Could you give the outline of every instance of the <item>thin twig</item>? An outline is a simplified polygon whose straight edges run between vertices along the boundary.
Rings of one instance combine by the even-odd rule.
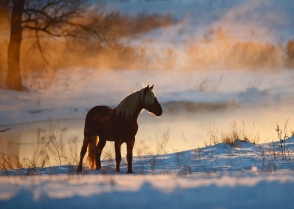
[[[0,130],[0,132],[5,132],[9,130],[11,130],[11,128],[5,128],[7,129]]]

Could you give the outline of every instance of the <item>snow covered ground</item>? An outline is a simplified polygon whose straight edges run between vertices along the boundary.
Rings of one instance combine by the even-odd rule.
[[[11,209],[18,208],[129,208],[207,208],[266,208],[271,209],[278,208],[293,209],[294,176],[292,172],[278,172],[273,174],[263,173],[253,173],[226,175],[217,174],[193,175],[185,177],[179,177],[167,175],[155,176],[137,176],[133,175],[123,176],[111,176],[107,175],[101,176],[94,175],[80,176],[50,176],[10,177],[1,177],[0,182],[1,186],[0,191],[0,198],[1,208]]]
[[[170,49],[173,55],[163,64],[156,59],[150,61],[156,64],[154,70],[104,70],[78,69],[67,76],[60,73],[52,86],[42,90],[29,89],[25,92],[16,92],[0,89],[0,130],[11,128],[5,132],[0,132],[0,151],[10,155],[30,158],[36,148],[41,131],[48,129],[48,117],[66,129],[65,140],[76,140],[76,152],[79,151],[83,138],[83,125],[86,113],[91,107],[102,104],[115,107],[119,102],[132,91],[140,89],[143,85],[154,84],[157,97],[164,110],[164,115],[156,119],[145,112],[139,116],[139,131],[136,138],[134,164],[135,175],[126,175],[126,162],[123,158],[121,174],[114,173],[114,160],[104,160],[100,171],[89,170],[86,166],[81,175],[75,175],[76,165],[66,165],[58,166],[53,163],[44,168],[0,170],[0,208],[127,208],[290,208],[294,208],[294,138],[289,138],[285,144],[285,153],[281,149],[279,139],[275,130],[278,124],[290,137],[294,124],[292,106],[294,99],[294,72],[281,64],[283,55],[279,53],[264,65],[232,66],[223,65],[227,60],[245,58],[244,53],[237,57],[229,50],[240,45],[262,47],[266,44],[284,47],[294,34],[294,2],[287,0],[252,1],[242,0],[149,1],[132,0],[128,1],[107,1],[106,6],[108,11],[117,10],[124,14],[153,13],[170,14],[177,19],[176,24],[154,30],[140,36],[122,40],[132,45],[144,46],[157,56],[161,49]],[[210,146],[209,133],[226,134],[232,132],[231,121],[238,123],[237,133],[258,138],[257,145],[240,141],[234,147],[221,143]],[[166,147],[168,154],[156,155],[156,143],[168,129],[170,140]],[[106,152],[113,149],[113,144],[107,142]],[[190,56],[192,47],[194,54]]]
[[[293,173],[294,165],[294,139],[290,138],[285,143],[286,153],[282,154],[279,142],[256,145],[240,141],[236,141],[235,148],[223,143],[215,145],[183,152],[165,155],[141,156],[134,158],[134,168],[135,174],[126,175],[126,164],[123,160],[121,174],[114,173],[114,160],[102,161],[102,170],[97,171],[86,169],[79,175],[75,174],[76,166],[59,166],[43,168],[9,170],[0,172],[0,200],[1,208],[69,208],[78,208],[82,207],[93,208],[124,208],[128,207],[137,208],[247,208],[293,208],[294,200],[294,177]]]

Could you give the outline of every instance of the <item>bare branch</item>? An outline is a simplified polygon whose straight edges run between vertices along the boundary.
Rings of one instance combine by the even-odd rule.
[[[5,132],[9,130],[11,130],[11,128],[5,128],[7,129],[0,130],[0,132]]]
[[[49,63],[46,59],[44,55],[43,49],[42,49],[40,41],[38,32],[40,31],[36,30],[35,33],[36,31],[37,45],[39,50],[42,58],[43,62],[47,64],[45,65],[49,65]]]
[[[22,28],[32,30],[41,31],[55,37],[65,37],[82,38],[82,34],[78,32],[83,31],[88,34],[99,39],[100,41],[107,42],[107,34],[103,28],[103,26],[89,22],[88,18],[84,17],[86,13],[91,15],[91,11],[89,10],[90,6],[86,2],[88,1],[79,1],[67,0],[63,1],[59,0],[49,0],[44,3],[40,2],[31,5],[29,4],[24,10],[25,17],[22,22]]]
[[[24,10],[23,12],[28,15],[32,15],[32,14],[36,15],[39,14],[49,19],[51,19],[51,16],[45,12],[41,10],[39,10],[32,8],[27,8],[29,9],[24,9]]]

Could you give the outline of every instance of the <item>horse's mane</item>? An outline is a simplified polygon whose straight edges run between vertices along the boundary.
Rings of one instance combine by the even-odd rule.
[[[130,94],[124,99],[120,102],[116,108],[116,117],[123,117],[127,119],[133,117],[138,106],[139,106],[140,102],[144,101],[145,104],[151,104],[154,102],[155,96],[154,92],[152,90],[148,90],[146,94],[147,95],[144,95],[144,90],[145,88],[140,89],[142,90],[136,91]]]

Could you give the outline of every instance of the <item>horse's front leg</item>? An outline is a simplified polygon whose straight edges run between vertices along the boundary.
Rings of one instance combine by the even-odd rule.
[[[130,141],[125,142],[127,143],[127,157],[128,169],[127,173],[133,173],[132,166],[133,153],[132,155],[133,148],[135,141],[135,136],[134,138],[129,140]]]
[[[115,155],[116,163],[116,167],[115,171],[118,172],[120,172],[120,168],[121,156],[121,145],[122,143],[118,140],[116,141],[115,142]]]

